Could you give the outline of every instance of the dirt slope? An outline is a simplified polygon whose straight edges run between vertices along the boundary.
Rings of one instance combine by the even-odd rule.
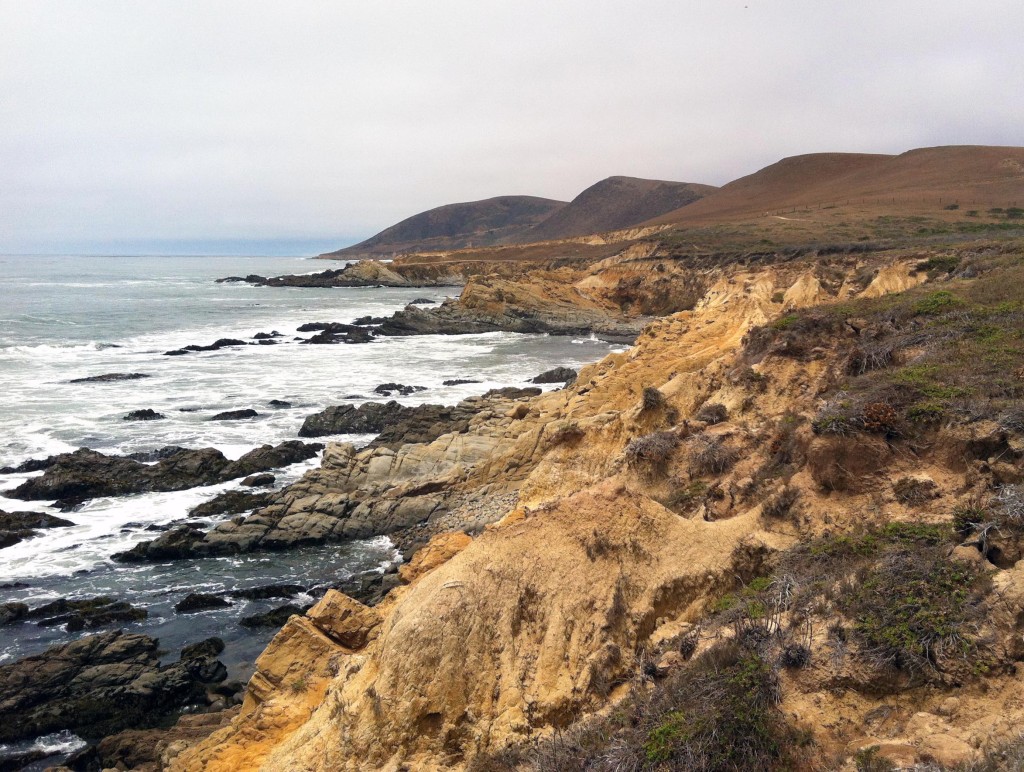
[[[701,224],[763,216],[768,211],[824,205],[875,203],[890,211],[893,204],[908,204],[925,199],[934,208],[937,203],[961,201],[977,206],[1014,206],[1024,199],[1024,147],[949,146],[911,150],[898,156],[831,153],[796,156],[784,159],[755,173],[732,182],[700,201],[651,220],[651,224]]]

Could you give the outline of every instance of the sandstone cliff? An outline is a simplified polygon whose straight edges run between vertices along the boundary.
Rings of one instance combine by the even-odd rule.
[[[306,616],[292,618],[261,658],[242,711],[233,724],[173,759],[172,770],[533,768],[535,741],[602,721],[608,704],[657,705],[658,679],[687,678],[728,641],[746,644],[749,629],[768,636],[750,651],[759,663],[789,650],[790,664],[770,667],[773,717],[806,733],[817,761],[867,753],[905,762],[963,760],[991,741],[1010,737],[1024,700],[1011,663],[1020,656],[1015,580],[1021,541],[1009,523],[973,542],[962,521],[958,581],[993,581],[1000,594],[972,584],[972,608],[988,610],[954,635],[971,660],[933,649],[920,670],[910,641],[890,660],[880,659],[859,606],[857,577],[891,577],[893,555],[927,555],[929,570],[944,571],[956,540],[940,545],[954,511],[966,511],[1021,480],[1024,443],[1011,419],[981,420],[980,405],[991,415],[1012,409],[1014,388],[964,382],[966,369],[941,371],[942,344],[980,362],[1018,356],[1017,343],[986,343],[1016,327],[1019,245],[966,246],[931,257],[914,250],[760,263],[697,261],[682,269],[650,253],[618,256],[568,284],[601,299],[632,288],[635,304],[653,303],[649,286],[664,278],[663,307],[686,306],[645,326],[634,347],[584,369],[568,388],[483,412],[462,431],[398,449],[329,448],[324,466],[291,488],[295,523],[355,496],[371,507],[411,507],[438,531],[466,529],[470,535],[438,535],[403,572],[404,582],[372,610],[333,592]],[[783,569],[807,607],[781,604],[774,594]],[[668,741],[640,748],[650,762],[686,750]],[[852,557],[827,559],[812,582],[813,555],[839,555],[851,543]],[[632,737],[637,725],[604,724],[604,736]],[[491,499],[510,502],[498,516],[480,516]],[[640,739],[679,737],[658,723]],[[986,319],[989,338],[977,338],[974,319]],[[836,659],[838,624],[848,654]],[[806,647],[809,664],[792,653]]]

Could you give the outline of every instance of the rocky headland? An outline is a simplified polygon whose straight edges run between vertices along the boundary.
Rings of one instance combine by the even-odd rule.
[[[643,750],[682,694],[729,688],[731,673],[756,672],[775,696],[760,707],[772,744],[747,750],[749,763],[808,765],[825,756],[962,761],[995,736],[1011,740],[1017,687],[1012,676],[1017,538],[1009,525],[979,541],[964,512],[980,503],[994,519],[1023,476],[1024,444],[1011,419],[1015,391],[969,391],[990,406],[980,418],[962,403],[961,371],[943,368],[932,334],[972,343],[973,318],[1013,327],[1016,313],[1002,295],[1023,258],[1015,244],[973,244],[933,254],[901,250],[692,261],[685,273],[653,254],[639,258],[651,273],[634,286],[639,297],[650,281],[686,275],[674,292],[701,292],[689,307],[645,324],[633,348],[588,367],[565,389],[535,396],[465,401],[448,416],[450,432],[400,435],[364,448],[329,444],[321,467],[283,491],[271,506],[209,531],[175,535],[185,552],[279,549],[304,540],[392,532],[411,547],[397,584],[373,610],[335,593],[305,615],[292,617],[262,657],[238,719],[170,762],[171,769],[534,768],[540,752],[571,766],[598,740],[546,740],[552,727],[580,738],[618,738],[621,764]],[[983,615],[936,607],[958,630],[956,640],[988,664],[969,675],[952,649],[921,649],[914,637],[877,648],[904,611],[870,622],[868,592],[898,566],[962,586]],[[322,419],[395,427],[413,413],[393,408],[350,409]],[[636,717],[622,724],[600,711],[611,702]],[[665,759],[685,750],[685,740],[669,739]],[[850,555],[817,565],[814,555]]]
[[[24,685],[48,661],[70,659],[63,647],[4,667],[26,721],[82,731],[98,743],[68,764],[193,772],[258,770],[833,769],[1011,769],[1024,756],[1018,728],[1024,717],[1022,619],[1024,615],[1024,234],[1009,227],[978,231],[946,207],[933,219],[873,220],[874,210],[821,208],[802,225],[764,211],[767,188],[796,208],[814,180],[858,180],[877,168],[894,180],[912,164],[931,164],[928,178],[962,186],[962,153],[790,159],[685,205],[686,228],[652,221],[623,235],[401,258],[340,269],[323,281],[436,281],[458,278],[459,298],[359,324],[370,336],[511,331],[620,337],[632,345],[578,370],[544,374],[558,389],[500,389],[450,406],[389,401],[333,405],[306,419],[302,435],[376,434],[366,446],[328,442],[319,466],[284,487],[231,493],[208,504],[219,522],[177,524],[115,557],[131,565],[288,550],[387,534],[403,553],[400,568],[340,586],[264,588],[276,607],[245,617],[245,626],[280,626],[244,691],[217,692],[216,646],[204,651],[201,665],[153,663],[148,639],[124,646],[131,663],[161,687],[136,700],[130,667],[99,683],[98,698],[129,694],[123,705],[169,721],[191,700],[211,717],[162,729],[119,722],[93,727]],[[40,462],[39,493],[82,484],[80,461],[143,477],[147,485],[179,485],[174,452],[142,470],[80,453]],[[1002,190],[1020,177],[997,149],[981,154],[971,191]],[[50,689],[73,707],[90,660],[74,655]],[[190,615],[242,601],[240,596],[197,593],[181,600]],[[232,462],[193,458],[190,479],[227,479]],[[69,644],[102,653],[129,635],[102,632]],[[859,230],[853,239],[830,217],[849,217]],[[31,610],[5,608],[15,625]]]

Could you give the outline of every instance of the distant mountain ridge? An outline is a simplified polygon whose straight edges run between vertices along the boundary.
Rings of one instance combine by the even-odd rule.
[[[707,185],[616,176],[603,180],[584,190],[566,206],[560,209],[530,231],[529,237],[534,241],[563,239],[628,228],[639,224],[658,215],[683,208],[716,191],[715,187]]]
[[[405,253],[528,243],[577,237],[605,231],[627,228],[694,202],[717,189],[706,185],[615,176],[592,185],[569,202],[526,196],[504,196],[478,201],[449,204],[414,215],[357,244],[325,255],[333,257],[387,257]]]
[[[769,210],[834,203],[840,204],[849,199],[890,197],[893,202],[924,195],[937,199],[988,202],[998,205],[1020,201],[1024,196],[1024,148],[992,146],[942,146],[910,150],[898,155],[839,153],[818,153],[785,158],[754,173],[733,181],[698,202],[652,218],[647,224],[702,224],[758,216]]]
[[[552,214],[566,206],[566,202],[530,196],[501,196],[483,200],[444,205],[409,217],[362,242],[328,254],[343,257],[385,257],[406,252],[456,249],[472,246],[488,246],[513,241]]]

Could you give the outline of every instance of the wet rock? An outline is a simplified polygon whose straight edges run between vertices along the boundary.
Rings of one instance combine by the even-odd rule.
[[[336,287],[375,287],[380,286],[403,287],[420,286],[425,287],[454,286],[460,284],[459,277],[446,275],[406,278],[376,261],[358,261],[339,269],[329,269],[318,273],[269,277],[252,274],[243,277],[231,276],[216,280],[218,283],[231,282],[245,282],[259,286],[280,287],[327,288]]]
[[[142,379],[151,377],[150,375],[141,373],[110,373],[101,375],[72,379],[68,383],[82,383],[105,382],[126,381]]]
[[[242,513],[264,506],[270,502],[271,496],[267,493],[256,494],[242,491],[228,491],[218,495],[212,499],[191,509],[188,513],[190,517],[201,518]]]
[[[113,631],[86,637],[0,667],[0,714],[5,718],[0,724],[0,742],[15,742],[62,730],[69,730],[83,736],[99,737],[131,727],[142,728],[159,724],[189,704],[206,702],[207,678],[224,680],[223,665],[209,657],[160,666],[158,641],[147,636]]]
[[[193,557],[197,555],[197,548],[204,540],[204,532],[197,526],[185,525],[165,532],[154,541],[144,541],[136,544],[129,551],[112,554],[112,559],[119,562],[131,563],[149,560],[173,560]]]
[[[451,386],[469,384],[475,384],[482,382],[478,380],[464,379],[449,379],[442,382],[444,386]]]
[[[300,585],[292,584],[276,584],[244,589],[235,590],[230,593],[231,597],[249,600],[261,600],[285,598],[291,598],[299,594],[307,592],[306,588]]]
[[[385,396],[392,396],[395,392],[403,396],[407,396],[417,392],[425,391],[427,387],[405,385],[397,383],[391,382],[378,385],[374,390],[375,393]]]
[[[194,344],[183,347],[183,348],[165,352],[165,356],[180,356],[189,354],[195,352],[214,351],[229,347],[246,346],[247,342],[237,339],[223,338],[216,341],[212,344],[204,346]]]
[[[357,407],[350,405],[333,406],[307,417],[299,431],[300,437],[314,437],[338,434],[361,434],[378,433],[386,427],[401,420],[408,415],[412,408],[404,406],[395,401],[384,403],[367,402]]]
[[[229,723],[239,713],[237,708],[213,712],[214,704],[206,712],[183,714],[175,725],[167,728],[141,729],[129,729],[109,736],[73,755],[66,763],[66,767],[57,768],[56,772],[70,768],[79,772],[92,772],[96,770],[136,770],[140,772],[155,772],[166,767],[164,762],[178,753],[181,747],[193,745]]]
[[[267,444],[248,452],[225,468],[222,473],[222,480],[228,480],[243,477],[273,469],[280,468],[315,457],[325,447],[320,443],[306,443],[296,440],[289,440],[274,446]]]
[[[278,409],[286,409],[292,407],[292,403],[287,401],[277,399],[273,399],[268,402],[268,406]]]
[[[541,389],[534,387],[521,388],[511,387],[504,387],[490,390],[483,395],[484,399],[498,398],[515,399],[523,399],[538,396],[542,393]]]
[[[166,419],[166,416],[149,408],[129,412],[122,419],[126,421],[145,421]]]
[[[85,449],[62,455],[41,476],[28,480],[8,495],[27,500],[65,500],[72,503],[99,496],[115,496],[141,492],[181,490],[198,485],[211,484],[229,479],[222,476],[231,463],[217,450],[209,448],[174,453],[152,465],[147,465],[126,457],[110,456]]]
[[[433,404],[418,405],[407,409],[400,419],[384,427],[369,446],[398,448],[405,444],[428,443],[444,434],[466,432],[470,421],[477,411],[478,406],[465,402],[453,407]]]
[[[240,625],[247,628],[274,627],[282,627],[291,616],[304,613],[308,607],[303,607],[293,604],[286,604],[267,612],[246,616],[239,621]]]
[[[180,656],[181,661],[207,658],[211,659],[222,653],[225,647],[223,640],[217,637],[212,637],[202,641],[183,647]]]
[[[379,325],[388,319],[388,317],[373,317],[367,314],[366,316],[360,317],[353,321],[353,325],[365,326],[370,325]]]
[[[253,337],[254,340],[267,340],[275,338],[284,337],[281,333],[275,330],[269,333],[263,332],[256,333]]]
[[[276,481],[275,475],[268,473],[262,473],[260,474],[252,475],[242,480],[240,484],[246,487],[266,487],[273,486]]]
[[[387,336],[401,336],[434,334],[457,335],[502,331],[522,333],[543,333],[557,335],[585,335],[596,334],[607,339],[633,341],[650,318],[627,319],[617,317],[599,309],[588,309],[573,305],[553,305],[538,296],[523,305],[510,298],[498,299],[502,289],[478,284],[471,293],[464,292],[459,301],[446,301],[435,308],[423,309],[410,304],[377,327],[377,334]]]
[[[530,380],[531,383],[542,384],[567,383],[574,381],[578,375],[577,371],[571,368],[563,367],[558,367],[544,372]]]
[[[179,613],[192,613],[214,609],[231,607],[231,603],[219,597],[213,595],[200,593],[190,593],[182,600],[175,604],[174,610]]]
[[[21,621],[27,616],[29,609],[25,603],[11,602],[0,604],[0,626],[11,624]]]
[[[37,625],[47,627],[66,625],[67,632],[75,632],[85,629],[93,629],[116,623],[140,621],[147,618],[148,612],[144,609],[136,608],[124,601],[117,601],[105,595],[82,600],[70,600],[63,598],[30,610],[24,617],[30,620],[38,620]]]
[[[44,470],[56,463],[58,456],[54,455],[43,459],[29,459],[14,467],[8,466],[0,468],[0,474],[18,474],[35,472]]]
[[[243,420],[256,418],[260,415],[253,409],[238,409],[240,410],[225,411],[214,415],[209,420],[213,421],[222,420]]]
[[[46,513],[28,512],[16,512],[10,513],[0,510],[0,548],[11,546],[27,538],[38,536],[37,530],[58,527],[66,527],[74,525],[72,522]]]
[[[371,341],[374,334],[360,326],[333,322],[331,323],[308,323],[298,327],[296,331],[303,332],[318,331],[317,335],[301,341],[302,343],[313,344],[365,343]]]
[[[144,451],[128,454],[123,457],[133,460],[148,463],[159,461],[189,450],[180,446],[166,446],[152,451]]]
[[[418,298],[410,301],[408,305],[436,305],[436,301],[432,300],[428,298]]]

